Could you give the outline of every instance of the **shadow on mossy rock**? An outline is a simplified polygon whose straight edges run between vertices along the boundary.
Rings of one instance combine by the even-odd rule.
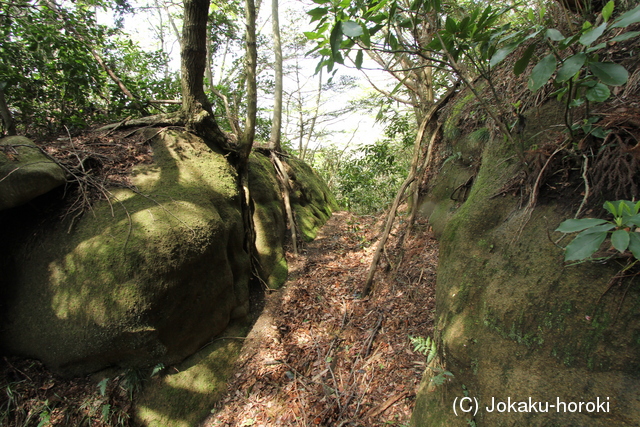
[[[52,217],[47,221],[40,217],[46,209],[37,204],[10,209],[2,213],[2,219],[12,226],[5,228],[0,285],[0,343],[3,353],[39,359],[56,372],[66,376],[80,375],[113,366],[136,367],[180,362],[225,328],[231,319],[242,318],[248,314],[250,263],[245,247],[237,173],[222,153],[213,152],[197,137],[189,133],[166,130],[152,138],[154,164],[135,166],[132,176],[135,189],[111,189],[112,200],[98,203],[70,227],[70,220],[59,221]],[[258,254],[262,279],[275,289],[286,280],[287,266],[283,250],[285,227],[284,211],[274,169],[267,158],[256,153],[251,158]],[[326,187],[320,190],[314,173],[300,162],[293,161],[292,172],[299,176],[299,200],[305,204],[300,221],[307,235],[314,234],[331,213],[329,206],[308,206],[330,200]]]
[[[111,203],[101,202],[74,224],[70,234],[67,220],[42,230],[20,222],[21,212],[13,212],[10,253],[5,253],[9,266],[2,278],[3,316],[0,336],[4,352],[40,359],[53,370],[64,375],[84,374],[110,366],[144,366],[161,362],[168,364],[178,362],[194,352],[206,341],[226,327],[230,319],[245,316],[248,312],[249,259],[243,248],[243,227],[235,172],[222,154],[211,152],[201,140],[187,133],[164,131],[153,140],[154,164],[136,166],[132,180],[138,190],[112,189]]]
[[[25,204],[36,197],[44,194],[59,186],[63,185],[67,182],[64,170],[52,160],[46,157],[34,143],[26,137],[18,136],[11,136],[0,139],[0,211]]]

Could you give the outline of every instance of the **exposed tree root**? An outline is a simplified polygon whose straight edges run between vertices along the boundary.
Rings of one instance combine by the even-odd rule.
[[[277,177],[281,188],[282,193],[290,230],[294,254],[298,256],[298,239],[295,219],[290,200],[290,192],[292,188],[288,175],[278,155],[275,151],[271,150],[270,158],[275,168]]]
[[[134,119],[129,120],[128,118],[120,122],[106,125],[96,129],[97,132],[108,131],[112,132],[118,129],[123,129],[136,127],[155,126],[185,126],[185,121],[183,116],[180,111],[173,113],[166,113]],[[107,133],[108,136],[111,133]]]

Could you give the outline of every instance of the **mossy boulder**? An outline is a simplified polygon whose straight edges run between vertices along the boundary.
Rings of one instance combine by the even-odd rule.
[[[188,427],[200,425],[205,418],[210,415],[216,402],[227,393],[227,380],[232,374],[243,343],[238,337],[247,334],[248,322],[234,322],[225,331],[225,335],[233,338],[218,338],[181,363],[168,369],[148,380],[142,392],[136,400],[136,417],[139,424],[151,427]]]
[[[84,374],[110,367],[146,367],[161,363],[168,365],[179,363],[225,329],[231,320],[244,318],[249,312],[249,283],[252,268],[246,249],[238,175],[224,154],[212,151],[200,138],[186,132],[166,130],[156,135],[150,134],[154,163],[135,166],[131,179],[135,189],[110,189],[111,200],[96,203],[91,211],[80,217],[58,220],[65,207],[55,210],[55,196],[38,204],[8,209],[1,214],[4,223],[12,225],[4,228],[0,285],[0,349],[3,353],[40,359],[54,371],[67,376]],[[272,289],[281,286],[287,278],[287,266],[284,250],[286,224],[283,204],[275,171],[268,157],[254,152],[250,160],[250,183],[253,201],[259,275]],[[326,186],[310,168],[300,161],[290,160],[288,169],[296,188],[293,202],[303,234],[310,238],[330,215],[335,203]]]
[[[285,167],[294,188],[293,194],[291,196],[291,202],[295,213],[297,224],[304,239],[310,241],[315,238],[321,226],[331,217],[333,210],[337,209],[338,205],[336,200],[321,177],[308,165],[302,161],[294,158],[289,158],[286,162]]]
[[[550,103],[532,112],[522,147],[513,147],[499,138],[489,138],[483,145],[471,186],[466,197],[453,201],[449,194],[469,176],[464,162],[451,163],[443,169],[426,199],[441,241],[437,283],[437,328],[438,356],[423,377],[411,422],[412,426],[485,426],[546,425],[583,426],[639,425],[640,421],[640,307],[640,287],[630,284],[609,290],[609,281],[621,268],[615,262],[606,264],[587,263],[571,266],[563,266],[563,251],[551,241],[560,237],[553,231],[562,220],[573,217],[580,198],[541,197],[533,210],[523,209],[520,198],[504,191],[518,174],[521,152],[559,137],[557,124],[562,118],[557,104]],[[454,403],[467,396],[477,400],[478,412],[454,412]],[[472,157],[472,150],[463,147],[467,134],[444,142],[452,149],[460,147],[461,159]],[[527,402],[512,406],[515,410],[490,412],[493,399],[498,402]],[[437,387],[431,379],[439,375],[444,368],[454,374],[453,380]],[[607,402],[606,411],[600,410],[587,402]],[[583,404],[581,411],[574,406],[558,406],[558,402]],[[529,400],[543,403],[531,409]],[[543,412],[545,402],[554,406]]]
[[[11,136],[0,139],[0,211],[24,204],[38,196],[45,194],[53,189],[66,183],[65,171],[53,161],[45,156],[35,144],[26,137],[18,136]]]
[[[259,152],[253,152],[249,160],[249,180],[251,197],[254,205],[253,219],[256,236],[255,246],[259,267],[259,274],[262,280],[272,289],[278,288],[285,282],[288,272],[288,266],[284,251],[284,247],[286,227],[286,215],[279,184],[276,177],[276,171],[269,158]]]
[[[4,247],[4,262],[1,282],[3,315],[0,339],[4,352],[40,359],[52,369],[65,375],[83,374],[110,366],[139,366],[176,363],[194,352],[226,327],[230,319],[248,314],[249,257],[243,248],[244,236],[236,172],[221,153],[213,152],[198,138],[186,132],[163,131],[153,139],[154,164],[136,166],[132,179],[138,191],[113,188],[111,202],[101,202],[71,225],[68,220],[39,228],[20,222],[23,212],[11,212],[12,229],[6,233],[12,247]]]

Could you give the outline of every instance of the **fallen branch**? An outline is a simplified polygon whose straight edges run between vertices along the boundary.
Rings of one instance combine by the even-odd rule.
[[[365,418],[375,417],[379,415],[385,411],[391,406],[398,401],[408,396],[408,392],[402,392],[401,394],[395,395],[388,399],[383,403],[376,408],[373,408],[366,413],[364,417]]]
[[[385,244],[388,238],[401,200],[407,188],[415,178],[415,170],[403,183],[397,194],[393,204],[389,212],[386,223],[385,228],[376,248],[376,250],[370,266],[368,276],[360,296],[362,298],[366,297],[369,293],[371,289],[375,272]]]
[[[101,127],[96,130],[97,132],[108,131],[119,128],[121,129],[144,126],[183,126],[185,123],[180,113],[176,112],[177,113],[172,113],[160,114],[126,121],[126,123],[120,122],[107,125]]]

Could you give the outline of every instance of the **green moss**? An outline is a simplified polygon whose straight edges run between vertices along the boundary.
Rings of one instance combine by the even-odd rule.
[[[198,352],[181,364],[167,369],[168,374],[150,380],[140,397],[136,402],[136,413],[138,421],[149,427],[188,427],[199,425],[212,411],[216,402],[227,393],[227,380],[233,372],[242,344],[242,340],[220,338]],[[236,337],[245,336],[248,331],[248,325],[236,324],[226,330],[223,335]]]
[[[253,219],[256,235],[255,245],[260,266],[259,271],[262,280],[272,289],[279,288],[287,280],[287,263],[284,252],[284,247],[286,227],[286,216],[280,190],[280,185],[277,180],[275,169],[269,159],[262,154],[254,152],[250,157],[249,174],[250,191],[254,207]]]
[[[467,107],[468,103],[475,99],[474,93],[470,93],[461,99],[456,101],[454,105],[443,126],[443,133],[447,139],[455,139],[460,135],[460,131],[457,127],[460,120],[460,116],[463,111]]]
[[[11,290],[11,303],[7,316],[13,320],[2,332],[2,339],[13,351],[39,358],[55,370],[64,374],[83,374],[109,365],[146,366],[161,362],[174,362],[187,356],[206,340],[223,329],[236,308],[248,304],[248,258],[242,249],[243,231],[235,172],[223,155],[212,152],[192,134],[167,131],[160,134],[153,143],[155,164],[136,167],[133,180],[138,192],[123,189],[113,190],[111,203],[98,203],[91,213],[80,218],[68,235],[69,224],[62,224],[14,252],[19,268],[20,286]]]
[[[479,396],[533,396],[542,401],[550,401],[561,395],[566,400],[591,398],[597,396],[614,396],[619,407],[608,420],[592,417],[588,414],[568,414],[562,423],[580,425],[635,425],[640,416],[628,389],[623,390],[617,386],[623,383],[640,393],[638,343],[640,323],[637,313],[640,289],[622,287],[603,296],[603,291],[619,267],[613,265],[585,264],[563,268],[561,250],[549,241],[548,233],[570,215],[562,204],[539,202],[534,212],[524,212],[517,197],[495,195],[520,171],[515,158],[517,147],[508,146],[501,138],[485,142],[475,180],[467,198],[452,210],[447,185],[468,166],[468,152],[461,150],[460,161],[446,163],[430,194],[431,212],[448,212],[442,229],[436,295],[438,305],[436,330],[441,331],[443,364],[456,375],[456,380],[466,385]],[[461,395],[446,389],[428,391],[420,387],[412,420],[414,426],[447,426],[459,421],[451,416],[452,399]],[[500,414],[478,413],[477,425],[530,425],[532,421],[521,414]],[[553,137],[554,122],[539,123],[532,119],[538,132],[544,129],[543,141]],[[539,413],[535,424],[553,425],[559,419]],[[555,106],[541,108],[539,117],[554,117]]]
[[[289,176],[294,186],[294,190],[291,199],[295,213],[297,223],[302,236],[306,241],[310,241],[315,238],[320,228],[331,216],[333,210],[338,208],[337,202],[325,183],[319,175],[315,173],[311,167],[297,159],[291,158],[287,160]]]

